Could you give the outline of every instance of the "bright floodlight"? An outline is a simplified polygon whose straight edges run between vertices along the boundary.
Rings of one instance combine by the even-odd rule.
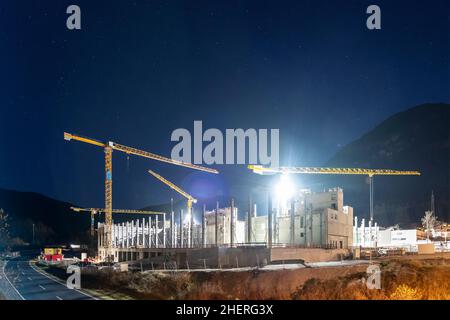
[[[289,175],[284,174],[282,176],[281,174],[279,181],[275,187],[275,190],[277,198],[281,200],[285,200],[290,198],[294,193],[294,188],[295,188],[293,184],[290,180],[288,176]]]

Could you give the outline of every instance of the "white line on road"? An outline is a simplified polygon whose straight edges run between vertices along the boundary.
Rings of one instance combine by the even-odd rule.
[[[22,300],[26,300],[20,293],[17,289],[11,282],[7,276],[5,270],[6,264],[7,266],[8,261],[5,261],[5,263],[3,265],[2,271],[5,277],[9,283],[15,291],[20,297]]]
[[[59,300],[64,300],[58,296],[55,297]]]
[[[51,276],[45,272],[40,270],[39,268],[34,265],[33,265],[31,260],[29,260],[29,266],[35,271],[46,277],[51,280],[60,284],[67,288],[66,283],[63,282],[57,278],[53,276]],[[70,290],[74,290],[82,294],[95,300],[99,300],[99,299],[89,294],[84,292],[77,289],[68,289]]]
[[[41,285],[38,286],[43,290],[46,290],[46,288]]]

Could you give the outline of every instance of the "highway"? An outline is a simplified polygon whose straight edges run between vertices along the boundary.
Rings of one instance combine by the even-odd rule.
[[[10,260],[3,264],[3,267],[0,273],[12,287],[18,297],[23,300],[95,300],[95,298],[81,291],[67,288],[64,283],[53,279],[30,263],[29,258],[25,257],[20,257],[15,259]]]

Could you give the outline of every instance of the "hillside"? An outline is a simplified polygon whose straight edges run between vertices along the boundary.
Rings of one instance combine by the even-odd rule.
[[[375,215],[376,221],[385,225],[397,223],[406,226],[419,222],[424,210],[429,209],[431,191],[434,190],[438,218],[444,220],[450,220],[449,210],[450,142],[450,104],[424,104],[396,114],[386,120],[363,136],[344,147],[324,165],[332,167],[357,167],[408,170],[417,170],[421,172],[421,176],[379,176],[374,178]],[[333,176],[312,178],[310,182],[314,185],[323,187],[340,186],[344,188],[344,194],[345,202],[353,206],[356,215],[368,217],[369,204],[369,191],[366,179],[358,176],[337,177]]]
[[[35,226],[35,238],[36,244],[61,243],[73,242],[87,239],[90,221],[88,215],[76,214],[69,209],[72,204],[52,199],[37,193],[13,191],[13,190],[0,189],[0,206],[9,216],[12,236],[21,238],[25,242],[32,243],[32,237],[33,223]]]

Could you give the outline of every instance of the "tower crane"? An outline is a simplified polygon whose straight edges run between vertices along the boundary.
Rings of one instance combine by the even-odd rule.
[[[111,227],[112,229],[112,154],[113,150],[121,151],[129,155],[130,154],[150,159],[198,170],[218,174],[217,170],[196,165],[168,158],[152,153],[131,147],[119,144],[111,141],[103,142],[93,139],[77,135],[64,132],[64,139],[68,141],[74,140],[97,146],[103,148],[105,153],[105,222],[106,226],[105,230],[107,247],[106,248],[107,261],[110,257],[110,250],[112,246]]]
[[[190,220],[189,225],[189,230],[190,234],[188,237],[188,248],[192,244],[193,230],[192,231],[193,225],[193,218],[192,205],[193,203],[197,203],[197,199],[196,199],[192,196],[174,184],[155,172],[151,170],[148,170],[149,173],[156,178],[180,194],[187,199],[187,209],[189,220]],[[182,233],[181,236],[182,238]]]
[[[107,209],[101,208],[88,208],[70,207],[70,209],[76,212],[90,212],[91,216],[90,232],[91,236],[94,236],[94,232],[95,216],[96,214],[105,213]],[[143,210],[121,209],[112,209],[112,213],[129,214],[135,214],[156,215],[162,215],[166,214],[164,212],[152,211]]]
[[[396,176],[401,175],[410,175],[420,176],[420,171],[407,171],[384,169],[351,168],[342,168],[320,167],[266,167],[259,165],[250,165],[247,167],[255,173],[264,175],[281,173],[282,174],[324,174],[347,175],[365,175],[369,177],[370,195],[370,221],[373,221],[373,177],[377,175],[392,175]]]

